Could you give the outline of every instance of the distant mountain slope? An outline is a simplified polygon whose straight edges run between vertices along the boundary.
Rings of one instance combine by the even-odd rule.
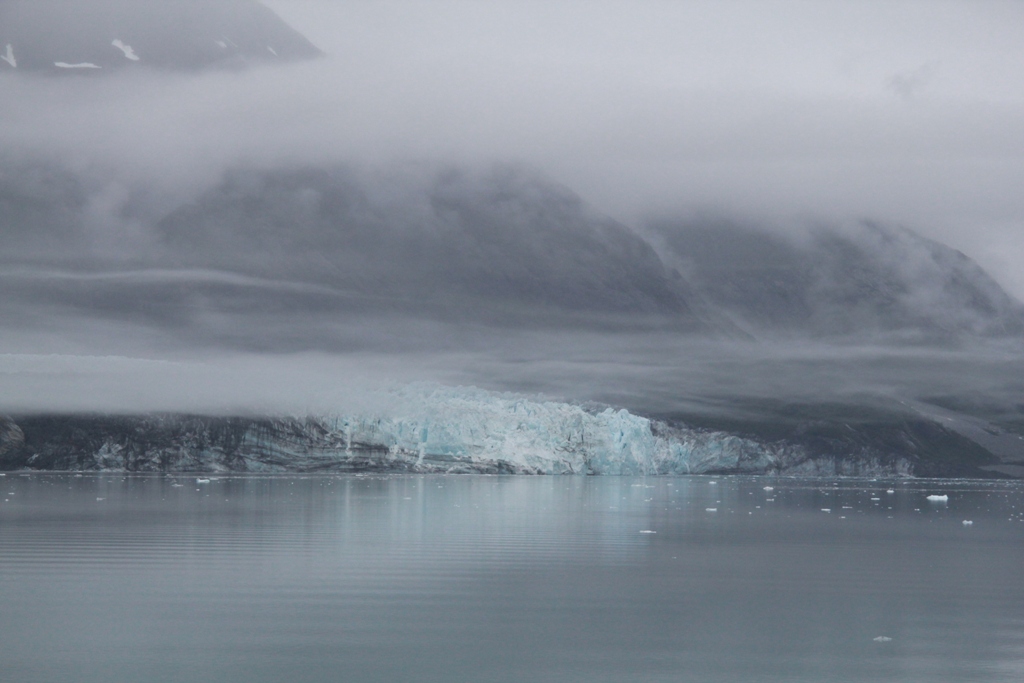
[[[418,182],[367,180],[347,168],[233,172],[194,204],[180,208],[158,223],[159,240],[180,266],[225,270],[325,285],[369,300],[367,305],[425,307],[441,314],[495,320],[495,315],[555,317],[607,314],[640,323],[649,315],[671,320],[692,330],[704,329],[687,305],[684,284],[673,279],[649,244],[626,227],[594,212],[569,191],[518,168],[498,168],[480,175],[456,170],[440,172]]]
[[[945,344],[980,339],[1024,337],[1024,308],[967,256],[908,230],[869,224],[815,230],[797,239],[726,223],[656,225],[660,240],[650,240],[596,211],[567,189],[518,167],[374,172],[344,166],[233,170],[193,200],[168,209],[150,206],[143,191],[111,199],[109,186],[95,173],[71,173],[46,164],[14,161],[0,165],[0,263],[5,264],[3,310],[29,306],[37,319],[48,306],[140,324],[156,324],[188,339],[202,326],[217,328],[216,336],[258,325],[262,348],[274,346],[271,319],[284,330],[321,323],[343,324],[345,315],[412,315],[417,318],[490,324],[664,330],[756,339],[777,337],[860,342]]]
[[[0,0],[0,71],[71,73],[92,73],[115,69],[145,66],[166,69],[196,70],[212,66],[241,66],[246,64],[314,58],[320,54],[319,50],[265,6],[253,0]]]
[[[906,229],[869,223],[831,228],[820,227],[796,238],[723,222],[662,224],[655,227],[667,247],[666,260],[681,271],[696,293],[742,328],[755,335],[779,333],[828,338],[864,338],[885,334],[910,341],[936,342],[966,336],[1024,336],[1024,306],[1006,293],[984,270],[964,254]]]

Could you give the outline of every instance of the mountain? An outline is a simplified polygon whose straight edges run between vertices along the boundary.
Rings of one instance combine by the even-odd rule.
[[[1024,307],[972,260],[960,252],[901,227],[890,227],[870,222],[838,226],[822,226],[788,235],[725,221],[656,224],[652,230],[663,240],[665,261],[679,270],[700,299],[753,336],[790,336],[852,340],[885,337],[890,341],[937,343],[959,339],[1024,336]]]
[[[533,319],[553,324],[612,321],[642,325],[652,317],[691,331],[706,329],[688,305],[684,283],[675,280],[663,266],[653,248],[629,228],[592,210],[570,191],[522,169],[501,166],[479,174],[451,169],[411,178],[389,180],[361,177],[357,171],[341,167],[262,171],[233,171],[196,201],[169,214],[156,225],[162,250],[177,266],[239,272],[258,277],[313,283],[347,295],[342,307],[412,310],[446,319],[472,317],[493,322]]]
[[[630,437],[620,445],[645,456],[627,462],[629,471],[705,471],[979,476],[1024,474],[1020,344],[1024,322],[1022,306],[966,255],[902,228],[866,223],[777,232],[721,221],[656,223],[639,232],[598,212],[569,190],[523,167],[369,169],[346,165],[232,169],[187,199],[168,203],[155,188],[112,184],[98,169],[74,170],[38,160],[8,157],[0,165],[0,315],[9,338],[95,339],[133,349],[152,344],[179,354],[222,352],[367,352],[400,361],[441,352],[463,377],[488,386],[599,401],[629,409]],[[389,468],[515,472],[616,471],[605,438],[619,428],[578,407],[538,407],[485,397],[476,402],[501,408],[465,412],[469,399],[447,397],[439,405],[463,407],[427,424],[423,458],[409,437],[438,406],[385,415],[283,416],[270,410],[255,416],[20,414],[0,425],[3,467],[109,467],[130,469]],[[26,374],[13,365],[10,387],[89,387],[91,372]],[[587,448],[573,450],[577,432],[532,428],[539,415],[561,416],[567,411],[599,431],[582,431]],[[516,461],[509,449],[531,433],[546,446],[542,464]],[[350,458],[340,420],[352,418],[368,430]],[[700,452],[675,461],[657,456],[674,443],[699,443]],[[18,414],[12,388],[3,409]]]
[[[0,0],[0,73],[7,71],[46,73],[93,73],[122,69],[146,67],[177,70],[196,70],[212,67],[230,67],[316,58],[321,52],[269,9],[255,0],[163,0],[151,2],[136,0]]]
[[[110,214],[109,184],[96,171],[72,172],[50,164],[12,161],[0,165],[0,261],[5,267],[3,307],[16,319],[18,307],[59,306],[64,312],[160,327],[181,338],[230,345],[258,340],[262,348],[294,347],[294,331],[350,316],[412,316],[416,319],[504,326],[632,330],[657,329],[735,339],[804,339],[830,342],[960,345],[973,341],[1024,337],[1024,308],[968,256],[903,228],[866,223],[778,233],[726,222],[657,223],[641,233],[594,210],[571,191],[531,171],[510,165],[474,170],[451,168],[379,172],[348,166],[305,166],[269,169],[236,168],[189,201],[169,206],[151,204],[145,187],[116,200]],[[307,348],[333,348],[328,337],[308,337]]]

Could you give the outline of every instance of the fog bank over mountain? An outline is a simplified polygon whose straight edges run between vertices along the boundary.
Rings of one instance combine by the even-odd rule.
[[[323,59],[227,74],[218,70],[188,77],[119,71],[117,78],[51,79],[9,78],[16,72],[0,62],[5,97],[0,140],[7,151],[45,153],[77,166],[92,165],[115,171],[113,191],[149,176],[165,192],[199,194],[243,160],[266,166],[422,160],[477,164],[497,161],[523,163],[570,187],[597,209],[633,226],[651,215],[709,212],[785,226],[807,219],[898,223],[970,255],[1020,298],[1024,293],[1019,267],[1024,210],[1017,187],[1024,173],[1020,42],[1011,28],[1022,21],[1020,4],[816,3],[578,3],[345,3],[326,0],[279,0],[266,4],[327,54]]]
[[[1024,50],[1013,29],[1024,17],[1016,3],[694,3],[618,2],[374,3],[303,0],[140,3],[88,0],[61,3],[0,1],[0,206],[0,411],[304,413],[361,404],[379,387],[420,380],[553,395],[568,401],[595,401],[768,440],[774,425],[789,425],[788,440],[818,427],[870,424],[861,435],[906,418],[978,420],[1002,430],[1023,430],[1022,391],[1024,179]],[[832,449],[852,447],[849,435],[833,436]]]

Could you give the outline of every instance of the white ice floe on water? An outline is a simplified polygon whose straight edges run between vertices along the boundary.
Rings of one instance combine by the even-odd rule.
[[[762,488],[765,491],[769,491],[769,492],[774,490],[774,487],[770,486],[766,486]]]
[[[54,62],[54,67],[65,69],[100,69],[101,67],[95,64],[88,62],[76,63]]]
[[[656,534],[657,532],[653,530],[640,530],[639,533],[644,534]]]
[[[210,483],[211,480],[208,478],[197,478],[196,481],[197,484],[201,484]]]
[[[927,500],[931,502],[944,502],[948,501],[948,495],[942,494],[943,495],[936,494],[932,494],[927,496]]]
[[[873,639],[876,642],[891,642],[892,638],[885,636],[878,636]]]
[[[0,59],[6,62],[13,68],[17,68],[17,62],[14,55],[13,48],[12,44],[7,43],[6,47],[6,51],[4,55],[0,55]]]
[[[116,48],[122,51],[127,59],[133,61],[138,61],[140,59],[131,46],[126,44],[119,39],[114,39],[111,44]]]
[[[962,524],[965,526],[969,526],[973,525],[973,521],[971,520],[963,520]]]

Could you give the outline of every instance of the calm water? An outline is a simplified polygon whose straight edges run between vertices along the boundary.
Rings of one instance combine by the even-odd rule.
[[[0,482],[0,681],[45,681],[289,681],[580,681],[1022,681],[1024,671],[1024,486],[1011,482],[832,482],[760,478],[378,477],[230,477],[197,484],[195,478],[6,474]],[[948,503],[929,503],[928,493],[947,493]]]

